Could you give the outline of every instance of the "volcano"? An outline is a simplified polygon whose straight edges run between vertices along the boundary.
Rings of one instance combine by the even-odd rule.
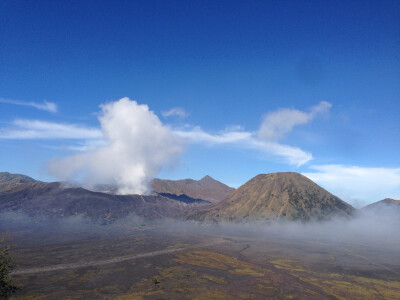
[[[353,207],[327,191],[306,177],[300,174],[292,172],[284,172],[280,173],[262,174],[256,176],[241,186],[228,198],[211,208],[197,213],[192,217],[202,220],[227,221],[239,222],[244,221],[273,220],[282,219],[308,221],[328,219],[334,216],[350,217],[356,211]]]

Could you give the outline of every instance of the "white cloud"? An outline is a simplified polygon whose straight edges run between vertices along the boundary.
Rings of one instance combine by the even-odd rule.
[[[126,98],[100,106],[102,111],[99,117],[102,132],[107,145],[101,146],[94,150],[51,161],[49,165],[49,171],[58,178],[64,180],[81,180],[84,184],[89,186],[98,183],[105,183],[118,184],[120,194],[137,193],[142,194],[148,192],[148,183],[161,169],[164,165],[172,163],[178,159],[179,155],[183,150],[183,140],[172,133],[170,127],[164,125],[154,113],[150,111],[147,105],[141,105]]]
[[[58,109],[57,110],[57,106],[55,103],[44,101],[43,103],[29,102],[20,101],[16,100],[6,99],[0,98],[0,103],[4,103],[23,106],[28,106],[33,107],[37,109],[47,111],[52,113],[56,113]]]
[[[297,147],[278,142],[276,138],[262,139],[257,132],[246,131],[240,126],[231,126],[217,133],[206,132],[197,126],[188,126],[174,130],[163,124],[155,114],[145,105],[141,105],[124,97],[118,101],[107,104],[101,106],[102,110],[99,118],[101,129],[74,124],[64,124],[34,120],[15,120],[10,126],[0,129],[0,139],[71,139],[82,140],[74,145],[62,145],[55,148],[83,152],[60,160],[56,160],[50,163],[49,170],[61,180],[73,180],[82,179],[86,186],[98,183],[115,183],[119,185],[121,193],[146,193],[149,180],[158,173],[163,166],[178,158],[185,144],[191,143],[209,146],[233,147],[258,151],[269,158],[274,157],[283,162],[297,166],[301,166],[313,159],[312,154]],[[275,130],[274,136],[278,137],[290,130],[302,120],[310,121],[315,115],[325,112],[329,109],[330,103],[322,102],[307,113],[295,110],[282,110],[268,114],[269,122]],[[279,123],[285,121],[285,117],[298,120],[284,129]],[[264,122],[261,127],[265,126]]]
[[[294,109],[283,109],[271,112],[265,115],[257,133],[242,130],[241,127],[235,126],[229,128],[219,133],[215,134],[208,133],[204,131],[198,126],[188,129],[175,130],[175,134],[185,138],[192,142],[209,146],[225,144],[247,149],[254,149],[266,154],[275,156],[280,158],[292,165],[301,166],[313,159],[312,154],[297,147],[284,144],[278,142],[284,135],[292,130],[294,126],[310,122],[315,117],[329,111],[331,104],[322,100],[318,105],[311,108],[309,112],[305,112]]]
[[[187,125],[185,128],[173,130],[173,134],[179,138],[183,138],[189,143],[195,143],[208,146],[225,145],[247,149],[251,149],[259,151],[265,154],[275,156],[292,165],[301,166],[313,159],[312,154],[297,147],[280,143],[276,140],[281,137],[295,126],[303,122],[309,122],[317,115],[328,111],[331,105],[326,102],[321,102],[316,106],[311,108],[310,112],[307,113],[292,109],[285,109],[269,113],[264,118],[264,120],[259,129],[258,134],[254,132],[244,131],[242,127],[237,125],[228,127],[224,130],[215,134],[206,132],[198,126],[191,127]],[[93,150],[108,143],[110,137],[102,135],[108,132],[104,127],[109,123],[102,123],[102,129],[92,128],[74,124],[63,124],[34,120],[15,120],[10,127],[0,128],[0,139],[80,139],[85,141],[77,145],[63,146],[60,148],[64,149],[83,152]],[[173,109],[166,114],[168,115],[177,114],[178,109]],[[104,115],[108,105],[102,106]],[[160,122],[156,115],[151,112],[152,115]],[[130,101],[125,98],[119,101]],[[137,126],[136,122],[133,126]],[[264,137],[260,139],[260,135]]]
[[[99,147],[108,145],[107,144],[107,142],[103,139],[94,139],[92,140],[79,141],[76,145],[70,145],[54,147],[53,148],[80,152],[85,152],[94,150],[98,148]]]
[[[189,140],[191,142],[198,143],[202,143],[206,144],[210,146],[220,144],[233,144],[245,141],[252,137],[252,133],[243,131],[228,131],[217,134],[211,134],[204,131],[198,126],[196,126],[189,130],[175,130],[174,133]]]
[[[387,198],[400,198],[400,168],[363,167],[331,164],[332,165],[314,165],[310,167],[315,172],[307,172],[302,174],[309,178],[344,200],[349,202],[357,206],[361,206]]]
[[[253,140],[252,143],[254,148],[258,149],[265,152],[276,156],[281,157],[288,163],[292,165],[296,165],[298,167],[302,166],[308,162],[313,159],[312,154],[297,147],[287,145],[274,142],[265,142],[257,140]]]
[[[274,142],[266,142],[257,138],[256,134],[252,132],[237,130],[226,131],[216,134],[211,134],[204,131],[199,127],[195,127],[189,130],[174,130],[175,134],[186,139],[191,143],[195,143],[209,146],[220,145],[229,145],[241,148],[257,150],[270,155],[270,154],[282,158],[286,162],[293,165],[300,166],[306,163],[312,159],[312,154],[295,147]]]
[[[320,114],[328,112],[331,106],[331,104],[322,100],[318,105],[311,108],[310,112],[304,112],[299,110],[293,109],[281,109],[273,112],[267,113],[264,117],[261,125],[259,129],[258,134],[259,138],[268,141],[276,141],[282,138],[289,132],[293,129],[294,126],[308,123],[315,117]]]
[[[18,119],[20,120],[14,120],[10,127],[0,128],[0,139],[98,139],[102,138],[102,133],[99,129],[73,124],[64,124],[35,120]]]
[[[187,116],[191,115],[182,108],[178,107],[174,108],[173,108],[167,111],[163,111],[162,114],[165,118],[166,117],[176,116],[183,119],[184,118],[189,117]]]

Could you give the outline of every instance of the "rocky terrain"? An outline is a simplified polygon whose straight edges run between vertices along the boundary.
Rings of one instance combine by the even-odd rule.
[[[400,293],[399,283],[400,265],[398,252],[399,246],[399,218],[383,218],[379,211],[371,208],[372,214],[354,214],[355,209],[302,175],[295,173],[275,173],[258,175],[239,188],[229,197],[215,204],[183,194],[163,193],[151,195],[115,195],[111,193],[89,191],[57,182],[45,183],[20,175],[0,173],[0,228],[11,233],[11,241],[14,246],[10,251],[16,267],[10,275],[19,289],[13,299],[212,299],[399,299]],[[370,207],[397,207],[397,200],[383,200]],[[186,219],[233,222],[221,224],[181,221]],[[330,222],[305,222],[329,219],[337,215],[350,220],[334,219]],[[277,222],[268,227],[270,221],[283,219],[301,222]],[[252,224],[243,224],[242,221],[265,221]],[[103,221],[90,223],[90,219]],[[132,218],[133,214],[144,218]]]
[[[223,200],[232,195],[235,189],[228,186],[218,181],[207,175],[199,180],[188,179],[180,180],[175,180],[155,179],[150,183],[155,192],[160,193],[165,193],[179,195],[186,195],[192,198],[198,198],[209,201],[215,204]]]
[[[95,219],[112,220],[132,214],[152,219],[162,217],[177,217],[193,209],[198,206],[211,204],[210,202],[200,199],[193,199],[189,197],[178,197],[175,195],[168,196],[162,195],[115,195],[107,193],[97,192],[93,192],[82,188],[74,187],[67,187],[59,182],[48,183],[36,181],[28,177],[6,173],[0,173],[2,180],[0,186],[4,187],[0,192],[0,212],[22,212],[30,216],[41,215],[53,217],[63,217],[77,215],[87,216]]]
[[[331,219],[334,215],[348,218],[353,215],[355,211],[353,207],[322,188],[306,177],[297,173],[288,172],[257,175],[239,188],[235,190],[207,176],[198,181],[189,179],[175,181],[155,179],[151,184],[156,192],[151,195],[117,195],[107,192],[95,192],[76,187],[70,187],[58,182],[48,183],[37,181],[27,176],[0,172],[0,212],[20,211],[30,215],[44,215],[54,217],[61,217],[77,215],[87,216],[95,219],[112,220],[132,214],[152,219],[165,217],[203,221],[228,221],[232,222],[271,221],[282,219],[304,221]]]
[[[289,172],[284,173],[259,174],[240,187],[228,198],[211,208],[206,210],[197,212],[190,218],[219,221],[221,220],[237,222],[246,221],[275,220],[278,219],[299,220],[303,221],[327,219],[333,216],[340,216],[348,218],[352,215],[355,209],[350,205],[325,190],[301,174]]]

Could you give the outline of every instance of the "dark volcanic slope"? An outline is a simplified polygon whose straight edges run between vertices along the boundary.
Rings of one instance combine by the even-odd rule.
[[[81,214],[87,216],[97,219],[114,219],[122,217],[132,213],[141,216],[149,218],[170,217],[175,217],[180,216],[198,206],[210,204],[210,202],[198,199],[192,199],[188,197],[181,199],[159,195],[155,196],[127,195],[115,195],[104,193],[94,192],[81,188],[63,188],[59,182],[50,183],[38,182],[34,181],[19,184],[13,188],[0,193],[0,212],[21,211],[29,215],[43,215],[55,217],[61,217]]]
[[[209,176],[206,176],[200,180],[187,179],[183,180],[171,180],[155,179],[150,183],[155,192],[160,193],[165,193],[178,195],[186,195],[192,198],[195,198],[207,200],[213,203],[217,203],[225,199],[231,195],[236,190],[214,179]]]
[[[200,212],[192,216],[192,217],[202,220],[222,220],[239,222],[243,220],[249,221],[254,220],[272,220],[282,218],[293,220],[301,220],[305,221],[310,220],[326,219],[334,215],[349,216],[354,212],[354,208],[337,197],[331,194],[306,177],[300,174],[288,172],[289,173],[275,173],[258,175],[240,187],[228,198],[205,212]]]

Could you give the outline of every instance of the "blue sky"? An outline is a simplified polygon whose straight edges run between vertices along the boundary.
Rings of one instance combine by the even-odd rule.
[[[94,1],[2,1],[0,6],[0,167],[4,171],[26,174],[42,180],[60,180],[60,172],[49,172],[49,162],[93,151],[102,147],[104,129],[99,123],[98,116],[106,113],[99,106],[126,97],[146,105],[173,134],[185,140],[176,142],[182,149],[161,160],[149,174],[165,178],[202,178],[206,173],[236,188],[257,174],[281,171],[293,171],[305,174],[330,191],[357,206],[387,197],[400,198],[400,138],[400,1]],[[282,154],[282,144],[310,155],[308,160],[289,161],[288,155]],[[331,104],[320,112],[312,112],[322,103]],[[133,115],[141,110],[136,106],[129,105]],[[274,135],[292,122],[283,134]],[[262,134],[262,124],[271,134]],[[162,126],[150,131],[157,135]]]

